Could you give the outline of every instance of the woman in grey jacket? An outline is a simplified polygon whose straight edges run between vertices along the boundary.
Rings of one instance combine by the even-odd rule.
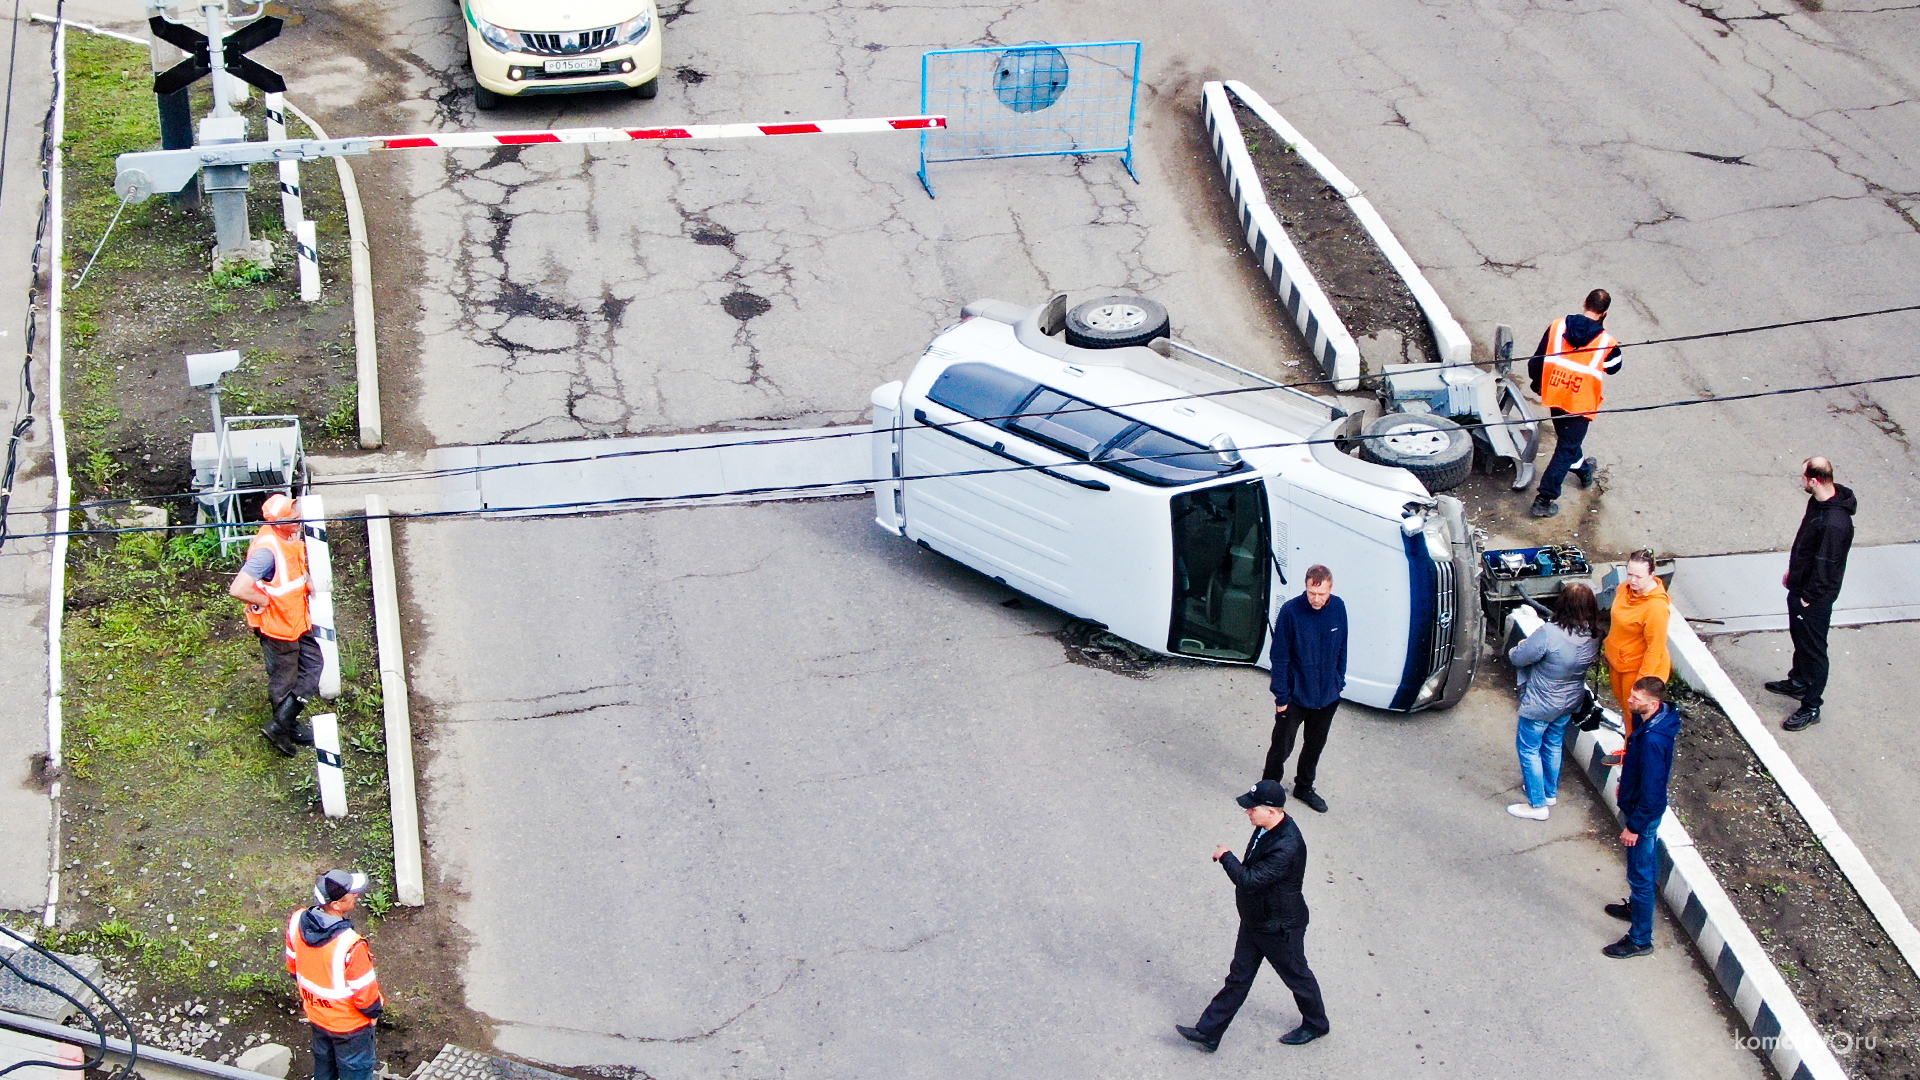
[[[1598,655],[1602,633],[1597,603],[1592,591],[1586,585],[1568,584],[1561,588],[1553,619],[1509,652],[1509,660],[1516,669],[1521,693],[1517,725],[1516,744],[1527,802],[1508,805],[1507,810],[1513,816],[1535,820],[1547,820],[1550,806],[1556,804],[1564,735],[1572,712],[1580,703],[1587,672]]]

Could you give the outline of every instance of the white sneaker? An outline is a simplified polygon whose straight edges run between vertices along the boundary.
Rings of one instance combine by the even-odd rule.
[[[1548,797],[1545,801],[1546,805],[1550,807],[1557,805],[1557,797]]]
[[[1544,807],[1535,808],[1525,803],[1516,803],[1507,806],[1507,811],[1510,815],[1521,818],[1539,821],[1548,820],[1550,812],[1548,808]]]

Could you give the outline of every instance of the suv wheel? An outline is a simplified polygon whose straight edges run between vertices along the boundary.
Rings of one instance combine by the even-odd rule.
[[[1414,474],[1432,494],[1450,490],[1464,482],[1472,467],[1473,443],[1466,429],[1446,417],[1417,413],[1390,413],[1367,424],[1359,451],[1362,458],[1379,464],[1403,468]]]
[[[479,111],[490,111],[496,109],[501,101],[501,96],[483,86],[475,85],[474,104]]]
[[[1071,346],[1090,349],[1106,349],[1144,345],[1156,338],[1168,336],[1170,322],[1166,309],[1154,301],[1139,297],[1114,295],[1087,301],[1076,306],[1067,313],[1064,324],[1066,341]]]
[[[633,97],[642,100],[651,100],[657,97],[659,86],[659,81],[657,77],[633,89]]]

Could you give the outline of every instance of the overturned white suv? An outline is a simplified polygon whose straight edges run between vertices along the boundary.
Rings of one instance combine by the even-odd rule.
[[[1347,455],[1361,418],[1170,340],[1164,308],[1140,297],[1105,297],[1068,309],[1064,294],[1037,308],[986,299],[965,306],[962,321],[937,335],[909,377],[872,393],[875,467],[878,524],[1043,602],[1156,652],[1214,662],[1267,666],[1267,636],[1280,604],[1302,590],[1306,568],[1320,562],[1331,569],[1351,623],[1346,699],[1399,712],[1450,707],[1472,681],[1481,646],[1477,550],[1458,499],[1432,496],[1411,473]]]

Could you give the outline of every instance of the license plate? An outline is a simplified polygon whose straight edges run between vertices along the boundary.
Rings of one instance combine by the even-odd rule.
[[[602,63],[596,58],[571,58],[569,59],[549,59],[544,62],[544,71],[551,74],[589,72],[599,72]]]

